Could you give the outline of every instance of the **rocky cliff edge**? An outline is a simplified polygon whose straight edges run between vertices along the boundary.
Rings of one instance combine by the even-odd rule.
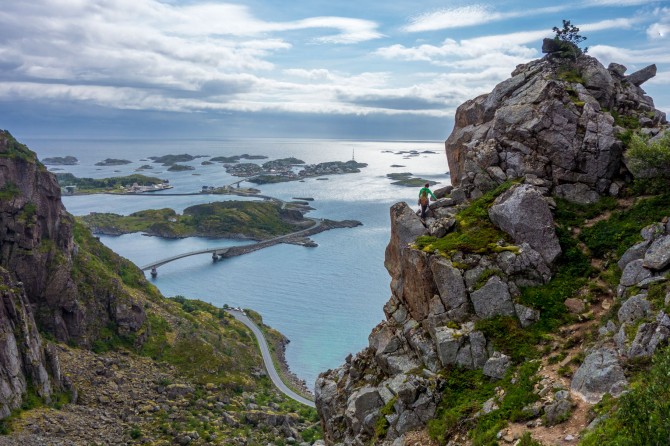
[[[391,207],[391,238],[386,251],[385,265],[391,276],[391,297],[384,307],[386,318],[369,334],[369,346],[336,369],[321,374],[316,383],[316,402],[327,443],[352,445],[383,444],[403,445],[410,432],[423,430],[436,418],[443,417],[436,436],[442,441],[457,440],[467,444],[467,432],[475,419],[500,408],[505,391],[501,386],[476,415],[445,421],[443,400],[455,370],[481,370],[481,387],[503,379],[518,385],[523,355],[516,356],[486,333],[487,321],[503,321],[510,328],[509,337],[544,320],[539,307],[521,303],[521,290],[550,283],[559,262],[581,264],[586,272],[590,267],[582,253],[579,262],[573,259],[574,246],[561,245],[553,216],[559,199],[566,203],[593,204],[605,196],[617,197],[632,179],[623,159],[626,138],[633,130],[653,138],[661,134],[668,125],[665,116],[639,86],[655,74],[654,65],[626,77],[626,67],[613,63],[606,69],[596,59],[583,55],[573,63],[550,53],[542,59],[518,66],[511,78],[497,85],[493,91],[459,106],[453,131],[445,145],[453,186],[440,191],[425,225],[405,202]],[[537,425],[562,422],[574,404],[574,396],[594,403],[606,393],[618,396],[628,385],[617,354],[647,354],[666,339],[665,313],[655,313],[632,343],[622,334],[613,342],[613,333],[623,333],[635,325],[623,316],[603,332],[610,333],[588,355],[575,376],[571,395],[567,384],[557,385],[546,376],[524,391],[529,401],[543,400],[523,407],[524,420],[545,416]],[[643,270],[652,241],[648,235],[643,247],[626,257],[627,283],[638,291],[640,280],[664,274],[658,270]],[[634,322],[654,311],[643,304],[630,304],[623,307],[637,311]],[[655,337],[650,348],[641,347],[639,339]],[[654,233],[665,241],[665,227]],[[619,298],[629,297],[620,289]],[[428,444],[427,437],[416,444]]]

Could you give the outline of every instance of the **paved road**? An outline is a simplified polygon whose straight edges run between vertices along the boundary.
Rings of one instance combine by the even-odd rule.
[[[249,328],[253,333],[257,340],[264,361],[265,367],[274,385],[283,393],[290,398],[307,406],[314,408],[316,403],[299,395],[289,388],[282,380],[275,368],[266,339],[258,326],[245,314],[239,310],[228,309],[226,311]]]

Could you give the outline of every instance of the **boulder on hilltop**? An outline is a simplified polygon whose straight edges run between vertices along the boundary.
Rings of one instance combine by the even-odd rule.
[[[591,56],[583,55],[574,61],[553,57],[551,51],[545,58],[517,66],[510,78],[497,85],[492,92],[468,101],[457,108],[454,128],[445,145],[453,185],[463,190],[468,197],[476,197],[506,180],[532,175],[543,181],[549,192],[572,201],[591,204],[600,196],[619,191],[612,184],[625,180],[627,172],[621,161],[624,149],[622,137],[631,126],[648,128],[650,134],[657,134],[667,123],[665,114],[654,107],[653,100],[638,86],[655,75],[656,69],[653,65],[624,78],[625,66],[612,63],[607,69]]]

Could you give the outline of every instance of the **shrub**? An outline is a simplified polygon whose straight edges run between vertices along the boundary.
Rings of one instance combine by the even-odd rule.
[[[667,444],[670,437],[670,372],[670,349],[666,348],[654,357],[653,365],[643,378],[631,386],[631,390],[622,396],[612,414],[592,431],[585,436],[582,444],[588,446],[595,446],[608,444],[626,446],[638,446]]]
[[[666,131],[662,137],[653,141],[638,134],[634,134],[631,136],[625,156],[627,161],[627,166],[636,178],[670,178],[670,131]]]

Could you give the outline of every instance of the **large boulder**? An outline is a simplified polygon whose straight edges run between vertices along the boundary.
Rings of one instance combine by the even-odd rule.
[[[555,230],[553,219],[549,205],[537,188],[527,184],[522,184],[514,187],[499,196],[489,210],[489,216],[493,223],[509,234],[519,244],[526,242],[535,250],[539,252],[547,263],[551,264],[560,255],[561,250]]]
[[[513,316],[516,314],[514,304],[512,300],[508,285],[496,276],[492,276],[483,287],[471,293],[471,298],[475,313],[481,318],[486,319],[498,316]]]
[[[657,72],[657,68],[655,64],[653,64],[635,72],[628,76],[626,76],[626,80],[635,86],[639,86],[643,83],[655,76]]]
[[[623,370],[619,362],[615,351],[608,348],[600,348],[587,355],[584,361],[574,375],[571,384],[571,390],[586,402],[593,404],[598,403],[607,392],[616,397],[622,394],[627,387],[628,383]]]

